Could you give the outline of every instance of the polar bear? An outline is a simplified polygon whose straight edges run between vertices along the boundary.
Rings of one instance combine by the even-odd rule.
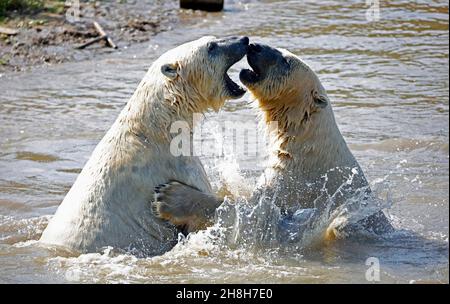
[[[154,187],[168,180],[176,179],[200,190],[205,193],[211,193],[211,187],[203,167],[198,158],[189,156],[175,156],[170,153],[170,143],[175,134],[171,133],[171,124],[176,121],[183,121],[192,124],[194,113],[202,113],[210,109],[217,110],[229,99],[240,98],[246,91],[231,80],[227,73],[230,67],[245,56],[249,42],[248,37],[235,37],[224,39],[217,39],[213,37],[204,37],[175,48],[167,52],[154,62],[111,128],[100,142],[40,238],[40,243],[61,246],[77,253],[96,252],[107,246],[131,251],[138,255],[147,256],[162,254],[168,250],[176,243],[177,231],[173,226],[154,216],[151,206]]]
[[[298,57],[286,50],[273,48],[263,44],[250,44],[247,55],[247,59],[251,69],[243,69],[240,74],[240,80],[251,92],[258,102],[264,124],[268,126],[270,122],[278,122],[278,129],[274,132],[269,131],[271,146],[271,160],[250,200],[255,203],[263,196],[270,196],[272,201],[281,209],[283,214],[287,217],[300,208],[314,210],[318,212],[331,212],[355,196],[362,200],[370,199],[370,188],[362,170],[346,143],[337,126],[329,98],[316,73]],[[218,207],[222,202],[218,199],[213,199],[209,193],[206,197],[199,191],[176,182],[166,184],[157,191],[154,204],[161,218],[180,223],[188,223],[192,226],[201,226],[191,221],[202,221],[202,225],[211,222],[214,216],[210,211]],[[358,220],[357,224],[347,225],[341,223],[327,230],[326,237],[331,238],[348,235],[349,231],[355,229],[367,229],[377,233],[391,231],[392,227],[382,211],[378,210]]]

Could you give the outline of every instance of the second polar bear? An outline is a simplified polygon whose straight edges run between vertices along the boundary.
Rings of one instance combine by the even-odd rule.
[[[177,231],[174,227],[155,216],[151,207],[154,187],[168,180],[176,179],[207,193],[211,193],[211,187],[203,167],[197,157],[187,156],[176,157],[170,153],[170,144],[175,134],[171,133],[171,124],[176,121],[183,121],[192,124],[193,113],[203,113],[209,109],[218,110],[226,100],[240,97],[246,92],[230,79],[227,72],[230,67],[245,56],[249,42],[247,37],[220,39],[213,37],[204,37],[195,41],[189,42],[167,52],[154,62],[123,110],[113,125],[95,149],[92,155],[47,226],[40,239],[41,243],[61,246],[70,250],[81,253],[98,251],[107,246],[131,251],[146,256],[161,254],[170,249],[176,243]]]
[[[270,201],[280,208],[286,219],[300,208],[315,209],[318,213],[331,212],[351,199],[357,197],[363,202],[371,199],[370,188],[361,168],[348,147],[337,125],[329,99],[324,88],[314,71],[297,56],[287,51],[260,44],[250,44],[247,57],[251,69],[241,71],[240,78],[258,101],[264,123],[268,126],[270,122],[277,122],[279,128],[274,132],[269,132],[271,143],[271,163],[261,178],[260,183],[249,202],[256,203],[263,197],[269,197]],[[175,182],[167,184],[158,194],[156,205],[165,218],[182,223],[184,218],[193,215],[178,211],[190,209],[197,219],[201,219],[205,222],[210,221],[214,214],[204,214],[204,208],[179,206],[202,204],[203,207],[207,198],[200,192]],[[363,217],[356,225],[351,225],[353,229],[358,227],[380,233],[393,229],[382,211],[377,211]],[[347,229],[345,222],[328,230],[328,238],[340,235]],[[217,207],[221,204],[220,200],[211,199],[209,205]]]

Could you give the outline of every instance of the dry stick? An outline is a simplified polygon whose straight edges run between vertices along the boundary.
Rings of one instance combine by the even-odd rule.
[[[98,36],[100,37],[97,37],[83,44],[76,47],[76,49],[83,49],[88,46],[95,43],[105,39],[107,37],[103,36]]]
[[[9,36],[10,35],[16,35],[20,32],[19,31],[14,29],[2,27],[0,25],[0,34],[4,34]]]
[[[105,40],[109,46],[115,49],[117,48],[117,47],[112,40],[113,39],[110,39],[106,33],[98,23],[94,21],[94,26],[99,34],[101,35],[81,45],[76,47],[78,49],[83,49],[88,46],[97,42],[102,41],[100,40]]]
[[[117,47],[114,43],[111,38],[109,38],[105,31],[103,29],[98,23],[94,21],[94,26],[99,34],[101,35],[99,36],[105,36],[105,38],[110,47],[116,49]]]

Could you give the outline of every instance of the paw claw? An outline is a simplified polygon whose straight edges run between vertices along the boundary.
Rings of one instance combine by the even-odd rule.
[[[151,206],[152,212],[153,212],[155,216],[159,217],[160,216],[159,211],[159,202],[155,201],[156,202],[152,202]]]
[[[199,227],[198,223],[203,221],[204,216],[200,214],[202,212],[198,205],[199,199],[201,200],[203,197],[197,189],[176,181],[172,181],[167,183],[161,184],[154,187],[153,200],[151,203],[151,209],[155,217],[169,222],[184,231],[190,231],[195,227]],[[199,220],[199,215],[202,220]]]
[[[161,195],[160,193],[155,191],[154,195],[153,196],[153,200],[152,204],[153,204],[159,201]]]

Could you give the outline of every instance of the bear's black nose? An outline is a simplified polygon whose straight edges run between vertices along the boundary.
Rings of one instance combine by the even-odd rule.
[[[259,53],[262,51],[262,46],[258,44],[252,44],[254,43],[250,44],[248,48],[250,52]]]
[[[249,38],[246,36],[245,36],[240,39],[243,44],[245,45],[249,45]]]

